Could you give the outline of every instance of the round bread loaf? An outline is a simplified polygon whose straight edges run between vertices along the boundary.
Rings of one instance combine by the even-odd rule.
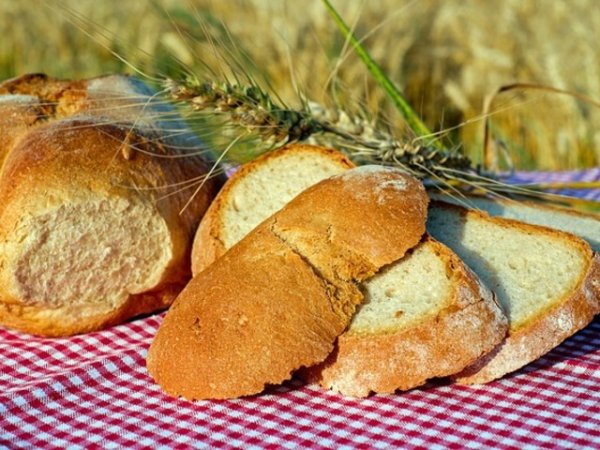
[[[112,76],[73,82],[52,79],[43,75],[29,75],[0,83],[0,324],[31,333],[49,336],[64,336],[100,329],[168,306],[190,278],[190,252],[193,235],[199,221],[219,187],[220,179],[208,179],[188,207],[184,208],[197,187],[189,180],[201,180],[209,171],[211,164],[200,156],[201,145],[171,111],[152,102],[152,91],[135,79],[122,76]]]

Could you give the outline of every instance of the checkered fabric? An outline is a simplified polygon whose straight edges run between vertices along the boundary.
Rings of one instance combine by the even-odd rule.
[[[234,400],[189,402],[165,396],[146,373],[145,362],[147,349],[162,319],[162,314],[140,319],[100,332],[64,339],[44,339],[0,329],[0,448],[73,449],[108,448],[213,448],[217,447],[270,448],[525,448],[600,448],[600,318],[538,361],[502,379],[482,386],[462,386],[438,382],[404,393],[359,399],[346,398],[334,393],[293,381],[254,397]],[[540,181],[540,175],[516,174],[521,180]],[[562,175],[570,179],[588,179],[589,172],[583,173]],[[595,179],[600,178],[600,171],[593,171]],[[587,198],[600,198],[596,191]]]

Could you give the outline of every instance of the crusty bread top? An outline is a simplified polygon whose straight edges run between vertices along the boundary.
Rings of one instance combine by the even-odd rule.
[[[285,214],[277,217],[273,224],[273,232],[299,253],[308,256],[312,265],[328,279],[361,280],[371,276],[382,267],[398,259],[418,243],[425,230],[421,220],[427,216],[428,197],[421,183],[411,176],[394,168],[377,166],[362,166],[344,172],[312,186],[302,193],[302,208],[294,207],[295,199],[290,202]]]
[[[14,145],[16,140],[22,135],[43,116],[39,100],[35,97],[23,95],[0,95],[0,133],[0,168],[1,168],[6,156]]]
[[[310,365],[325,358],[332,348],[333,342],[346,326],[351,312],[361,300],[360,292],[348,285],[343,299],[336,296],[335,288],[317,275],[301,256],[279,239],[267,227],[259,228],[205,270],[192,279],[169,310],[148,352],[147,365],[150,374],[166,393],[175,396],[182,396],[190,400],[232,398],[261,392],[267,384],[278,384],[290,377],[292,371],[304,365]]]
[[[109,119],[111,123],[136,123],[137,130],[168,118],[159,113],[167,113],[169,119],[173,119],[177,117],[172,111],[168,113],[169,107],[154,99],[152,90],[135,78],[122,75],[107,75],[85,80],[66,80],[54,78],[42,73],[36,74],[26,74],[0,83],[0,95],[7,96],[33,97],[37,100],[45,118],[57,120],[83,114],[91,116]],[[175,130],[181,126],[176,120],[175,123],[162,128]]]
[[[43,117],[53,119],[59,119],[72,116],[82,111],[85,107],[86,100],[88,96],[86,88],[87,80],[63,80],[51,77],[41,73],[37,74],[26,74],[18,77],[3,81],[0,85],[0,95],[29,96],[36,98],[39,102]],[[115,79],[121,76],[114,76]]]
[[[227,181],[203,217],[197,232],[192,253],[192,270],[194,275],[204,269],[264,220],[273,214],[298,194],[318,181],[343,172],[354,166],[352,162],[339,151],[323,147],[303,144],[292,144],[267,153],[238,169]]]
[[[35,103],[36,122],[55,121],[74,117],[85,118],[93,117],[95,121],[105,124],[128,126],[137,134],[144,134],[147,138],[187,153],[193,154],[206,153],[200,141],[171,106],[155,96],[155,92],[142,82],[134,77],[123,75],[106,75],[84,80],[64,80],[51,77],[44,74],[26,74],[0,83],[0,109],[6,104],[17,113],[12,118],[22,123],[23,109],[30,107],[26,103],[30,102]],[[10,121],[11,117],[3,115],[0,126],[6,121]]]
[[[149,351],[147,363],[150,373],[166,392],[192,399],[236,397],[260,392],[267,383],[278,383],[290,377],[292,372],[300,367],[313,365],[325,359],[332,349],[336,337],[344,331],[362,298],[355,283],[372,275],[383,266],[401,258],[407,250],[417,244],[423,233],[428,198],[422,185],[415,179],[397,170],[378,167],[361,167],[323,181],[304,191],[273,216],[262,223],[204,271],[193,278],[167,314]]]

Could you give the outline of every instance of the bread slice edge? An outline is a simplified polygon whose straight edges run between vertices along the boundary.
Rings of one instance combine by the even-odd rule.
[[[405,391],[422,385],[432,378],[445,377],[459,372],[495,348],[505,337],[508,325],[506,318],[496,301],[494,295],[458,257],[446,246],[428,237],[420,245],[432,245],[444,260],[452,281],[451,299],[438,314],[426,317],[424,322],[412,324],[404,329],[366,335],[352,333],[352,326],[338,338],[335,350],[324,363],[300,371],[299,375],[304,379],[345,395],[356,397],[365,397],[372,393],[392,393],[398,390]],[[403,264],[401,260],[392,264]]]
[[[600,311],[600,298],[597,294],[600,288],[600,256],[594,253],[584,276],[570,296],[557,304],[542,318],[518,330],[514,333],[509,333],[504,341],[485,357],[455,376],[454,380],[462,384],[480,384],[487,383],[515,371],[536,360],[556,347],[580,330],[587,326]]]

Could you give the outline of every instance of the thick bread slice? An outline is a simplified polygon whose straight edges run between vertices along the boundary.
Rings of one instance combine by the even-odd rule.
[[[281,383],[302,366],[311,366],[324,360],[332,350],[336,337],[344,331],[362,298],[356,283],[370,277],[382,267],[397,260],[418,243],[423,233],[428,199],[423,186],[415,179],[398,170],[367,166],[351,170],[318,183],[302,192],[277,213],[262,223],[208,268],[192,279],[167,314],[149,350],[147,364],[149,372],[167,393],[192,399],[237,397],[261,392],[267,383]]]
[[[478,196],[471,196],[459,199],[448,196],[435,195],[435,199],[471,208],[483,210],[492,216],[497,216],[532,224],[544,226],[572,233],[585,239],[596,252],[600,251],[600,215],[592,213],[585,213],[569,208],[535,202],[505,198],[494,198]]]
[[[0,111],[12,111],[11,116],[0,116],[0,131],[8,130],[0,143],[2,166],[0,173],[0,324],[28,332],[49,336],[63,336],[95,330],[126,320],[136,315],[163,309],[171,303],[190,277],[189,258],[194,229],[219,187],[219,179],[210,180],[184,213],[180,213],[192,193],[178,191],[178,185],[208,172],[210,164],[190,151],[187,139],[179,140],[170,134],[179,126],[174,122],[167,131],[155,118],[159,111],[153,108],[147,88],[130,78],[117,76],[71,82],[51,79],[42,75],[30,75],[0,84]],[[117,116],[124,99],[138,108],[125,124]],[[196,151],[203,150],[197,141]],[[138,127],[135,120],[145,124]]]
[[[336,349],[323,364],[301,371],[304,378],[348,395],[365,396],[372,392],[392,392],[397,389],[409,389],[422,384],[428,379],[456,373],[490,350],[503,339],[507,328],[507,321],[490,293],[448,248],[427,237],[403,259],[390,265],[360,287],[366,299],[353,319],[348,330],[338,338]],[[210,228],[205,224],[218,216],[219,224],[212,236],[207,232],[196,234],[195,246],[205,247],[215,240],[223,250],[228,249],[259,223],[286,204],[291,193],[300,192],[320,177],[326,177],[330,171],[346,171],[348,164],[339,153],[303,145],[284,148],[243,167],[238,173],[228,180],[203,219],[200,230]],[[254,208],[234,209],[235,198],[246,199]],[[270,188],[274,178],[278,189]],[[204,263],[213,262],[205,254]]]
[[[362,288],[365,299],[346,332],[339,337],[334,351],[325,362],[302,372],[303,378],[346,395],[364,397],[372,393],[391,393],[397,390],[408,390],[423,384],[431,378],[453,375],[489,352],[504,338],[507,328],[507,320],[495,301],[492,294],[452,251],[429,237],[403,258],[364,283]]]
[[[507,338],[489,355],[457,376],[458,381],[466,383],[484,383],[500,377],[519,368],[536,359],[588,324],[600,310],[600,300],[596,294],[600,280],[600,260],[585,241],[573,235],[548,228],[527,224],[512,220],[489,216],[485,213],[435,201],[430,207],[427,227],[430,234],[453,249],[497,295],[499,301],[509,318],[509,332]]]
[[[344,172],[355,165],[340,152],[323,147],[301,144],[292,144],[274,151],[269,152],[250,163],[244,165],[228,180],[203,217],[197,232],[192,253],[192,270],[194,275],[203,270],[224,253],[265,219],[269,217],[305,189],[326,178]]]

